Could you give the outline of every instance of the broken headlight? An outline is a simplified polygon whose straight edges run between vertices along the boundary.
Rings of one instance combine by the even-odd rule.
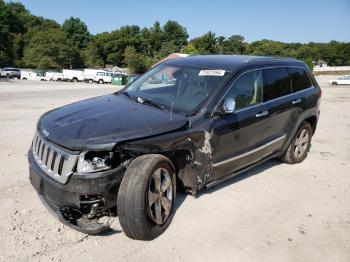
[[[95,172],[107,170],[111,168],[111,165],[113,154],[112,152],[82,152],[79,157],[77,167],[77,172],[81,174]]]

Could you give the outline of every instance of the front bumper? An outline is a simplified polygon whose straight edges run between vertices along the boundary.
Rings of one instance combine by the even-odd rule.
[[[28,153],[29,169],[29,178],[33,186],[36,190],[40,198],[47,208],[63,223],[75,229],[84,233],[93,234],[99,233],[107,229],[105,225],[98,223],[98,216],[109,214],[109,210],[116,207],[118,190],[124,171],[121,169],[117,169],[101,172],[79,175],[73,174],[65,185],[54,180],[43,172],[37,164],[30,149]],[[98,202],[98,215],[88,218],[92,211],[92,206]]]

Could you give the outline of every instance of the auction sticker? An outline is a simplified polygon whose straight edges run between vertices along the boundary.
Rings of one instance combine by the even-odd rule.
[[[221,70],[217,69],[218,70],[201,70],[198,75],[201,76],[224,76],[225,72],[225,70]]]

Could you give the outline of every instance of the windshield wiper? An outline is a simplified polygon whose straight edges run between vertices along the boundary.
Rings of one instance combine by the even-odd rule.
[[[135,100],[129,93],[125,91],[126,92],[119,92],[119,93],[124,95],[131,99],[131,100]]]
[[[165,106],[157,103],[151,100],[143,98],[139,96],[138,96],[136,100],[138,103],[142,104],[146,104],[162,110],[167,110],[169,109]]]

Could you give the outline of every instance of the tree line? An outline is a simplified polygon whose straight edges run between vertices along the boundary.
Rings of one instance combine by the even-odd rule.
[[[34,68],[43,70],[69,68],[101,68],[109,65],[127,67],[134,73],[141,73],[161,59],[172,53],[201,54],[235,54],[258,55],[293,57],[305,61],[311,68],[313,61],[325,60],[330,66],[350,65],[350,43],[332,41],[328,43],[286,43],[264,39],[250,43],[246,42],[242,35],[233,35],[229,37],[219,36],[210,31],[202,36],[190,39],[185,27],[174,21],[168,21],[163,25],[156,21],[151,28],[141,28],[136,25],[127,25],[115,30],[94,35],[89,32],[85,23],[78,18],[72,17],[64,21],[62,25],[53,20],[33,15],[20,3],[6,3],[0,0],[0,67],[11,66],[26,68]]]

